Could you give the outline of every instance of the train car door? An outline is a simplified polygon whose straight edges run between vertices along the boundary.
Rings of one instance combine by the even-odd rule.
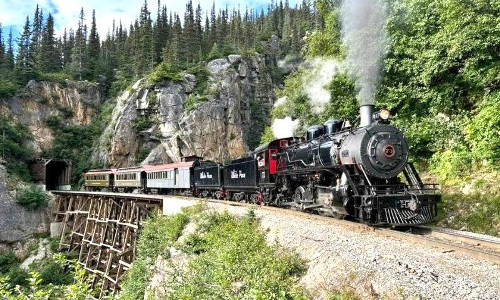
[[[276,174],[277,164],[277,149],[269,149],[269,175],[274,175]]]
[[[178,183],[179,171],[176,167],[174,170],[174,186],[177,187]]]
[[[146,191],[147,187],[147,173],[143,171],[143,172],[140,173],[140,183],[143,190],[144,191]]]

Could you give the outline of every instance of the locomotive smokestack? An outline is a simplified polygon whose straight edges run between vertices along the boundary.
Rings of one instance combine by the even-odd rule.
[[[372,105],[363,105],[361,106],[360,107],[360,127],[364,127],[369,125],[373,122],[372,117],[374,106]]]

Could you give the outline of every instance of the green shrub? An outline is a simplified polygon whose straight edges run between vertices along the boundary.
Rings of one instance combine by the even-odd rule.
[[[12,116],[0,116],[0,150],[6,161],[6,166],[9,173],[17,176],[24,181],[30,181],[31,179],[26,162],[32,157],[32,151],[24,144],[32,138],[31,132],[27,126],[16,122]]]
[[[159,255],[167,255],[169,247],[174,244],[180,235],[185,225],[188,223],[191,212],[185,209],[182,213],[172,216],[164,216],[158,211],[153,214],[145,223],[141,231],[137,246],[137,256],[131,269],[128,271],[122,284],[122,290],[120,294],[120,299],[143,299],[145,291],[152,272],[151,266]]]
[[[133,127],[136,131],[136,132],[140,132],[149,129],[153,125],[153,121],[152,121],[147,117],[146,116],[142,117],[138,116],[135,120]]]
[[[4,98],[8,98],[13,96],[16,92],[18,88],[18,87],[15,82],[9,81],[11,80],[0,79],[0,99]]]
[[[169,64],[168,64],[164,62],[155,67],[154,69],[147,78],[148,80],[151,84],[155,84],[169,80],[179,82],[183,80],[183,78],[180,72]]]
[[[73,279],[71,274],[67,268],[65,267],[65,263],[60,261],[54,260],[45,265],[43,265],[40,271],[40,276],[42,280],[42,284],[66,285],[72,283]]]
[[[240,218],[233,216],[226,212],[222,213],[203,213],[196,219],[199,226],[197,232],[187,237],[181,249],[191,254],[187,270],[178,274],[176,270],[170,276],[171,280],[168,284],[169,290],[165,299],[307,299],[307,295],[303,288],[298,284],[298,279],[305,270],[304,262],[296,255],[279,246],[268,246],[265,233],[261,230],[253,212],[249,211],[246,217]]]
[[[18,285],[23,287],[28,285],[29,274],[27,271],[23,270],[18,267],[12,267],[5,275],[9,278],[8,282],[11,287],[14,287]]]
[[[186,113],[188,113],[192,111],[195,107],[197,103],[199,103],[208,99],[206,96],[198,96],[191,94],[183,103],[183,108]]]
[[[475,193],[467,195],[456,192],[452,193],[444,192],[442,201],[439,207],[439,211],[437,219],[437,223],[442,226],[496,236],[500,236],[500,195],[483,194]]]
[[[30,185],[25,189],[18,194],[16,200],[19,204],[29,209],[35,209],[39,207],[46,206],[48,201],[48,197],[46,193],[39,187],[35,185]]]
[[[192,74],[196,76],[196,81],[195,86],[193,90],[193,93],[198,95],[202,95],[206,94],[208,83],[209,76],[210,74],[206,67],[204,63],[200,64],[197,64],[193,65],[186,70],[186,73]]]
[[[61,299],[81,300],[94,299],[89,285],[87,276],[85,274],[85,270],[74,261],[70,274],[71,280],[70,284],[64,285],[44,284],[39,272],[33,271],[23,275],[23,276],[27,275],[24,283],[17,287],[9,282],[8,277],[2,276],[0,274],[0,296],[3,299],[48,299],[52,300]]]
[[[43,81],[55,82],[62,83],[66,83],[66,79],[67,80],[72,78],[72,76],[63,72],[59,72],[57,73],[44,73],[40,74],[40,80]]]
[[[12,252],[0,252],[0,273],[4,273],[8,272],[8,270],[15,266],[18,266],[20,263],[20,259]]]

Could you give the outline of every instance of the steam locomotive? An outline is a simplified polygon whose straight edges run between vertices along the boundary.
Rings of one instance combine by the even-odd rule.
[[[251,202],[298,209],[336,217],[348,216],[371,225],[385,225],[396,226],[421,224],[431,222],[437,213],[437,205],[441,198],[437,184],[423,184],[413,165],[408,160],[408,144],[402,132],[390,124],[388,110],[373,111],[373,106],[365,105],[360,108],[360,127],[353,128],[338,120],[331,120],[322,125],[311,126],[307,131],[307,138],[293,137],[278,139],[259,147],[246,156],[232,161],[225,165],[196,158],[179,163],[106,170],[92,170],[84,174],[86,189],[108,190],[124,192],[137,191],[148,193],[183,193],[201,197]]]

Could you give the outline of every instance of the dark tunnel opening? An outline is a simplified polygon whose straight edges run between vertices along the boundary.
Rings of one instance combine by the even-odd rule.
[[[71,179],[71,163],[69,160],[55,159],[38,159],[31,162],[30,167],[31,172],[33,177],[35,181],[41,184],[44,184],[46,190],[54,190],[61,189],[66,190],[70,189]]]
[[[45,176],[46,180],[45,179],[46,190],[54,190],[59,189],[63,186],[70,185],[70,169],[68,164],[66,161],[54,160],[50,160],[46,165],[46,172]]]

